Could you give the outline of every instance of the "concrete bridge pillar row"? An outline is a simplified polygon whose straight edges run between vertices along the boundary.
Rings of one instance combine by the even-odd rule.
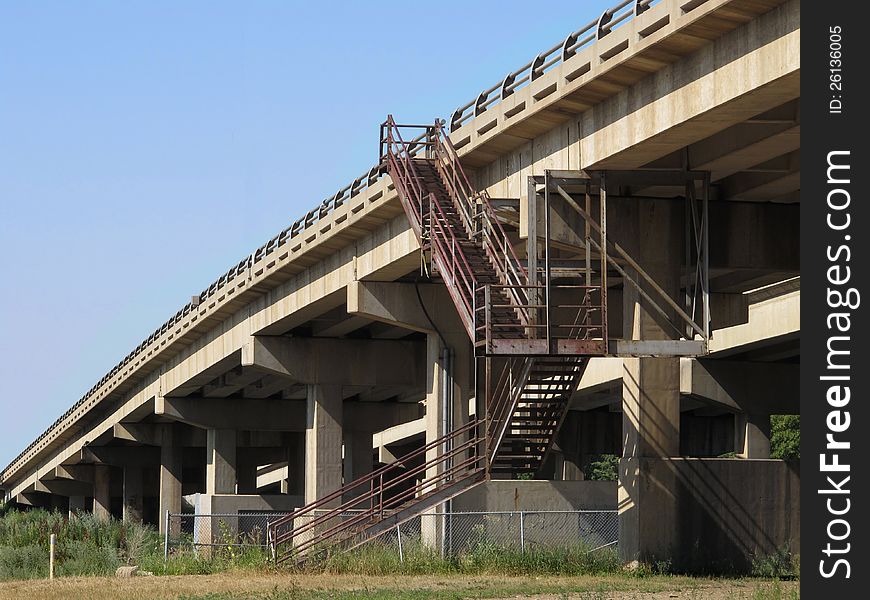
[[[444,332],[450,354],[445,353],[440,336],[436,333],[427,334],[425,420],[427,445],[452,430],[458,429],[470,421],[469,402],[474,390],[473,367],[470,342],[463,329]],[[438,547],[442,538],[443,520],[441,516],[447,507],[443,504],[421,517],[421,538],[424,544]],[[426,480],[433,480],[450,465],[443,462],[426,470]],[[434,448],[426,453],[426,462],[433,460],[446,449]],[[454,447],[468,440],[468,435],[452,441]],[[458,456],[453,462],[459,461]]]
[[[137,466],[123,466],[123,521],[142,522],[143,504],[143,477],[142,468]]]
[[[360,426],[364,424],[352,424],[353,430],[344,430],[344,454],[343,475],[345,483],[349,483],[360,477],[372,472],[374,463],[373,464],[372,430]],[[358,496],[366,490],[361,488],[352,491],[349,496],[345,496],[345,500]]]
[[[206,465],[206,494],[210,495],[219,494],[232,494],[236,492],[237,435],[235,430],[229,429],[208,429],[206,441],[207,450]]]
[[[110,507],[110,466],[97,463],[94,467],[94,490],[93,513],[97,519],[104,520],[109,520],[111,516]]]
[[[307,416],[305,446],[306,467],[305,472],[305,502],[310,503],[342,487],[343,400],[341,385],[333,384],[308,384],[307,389]]]
[[[734,447],[739,457],[747,459],[770,459],[770,415],[764,414],[754,414],[738,413],[736,417],[736,425],[735,429],[737,441]]]
[[[172,427],[168,427],[162,441],[160,455],[159,488],[159,513],[158,517],[160,534],[165,533],[167,512],[176,514],[181,512],[182,504],[182,479],[183,449]],[[180,524],[177,520],[170,523],[171,533],[178,534]]]
[[[85,507],[85,496],[79,495],[74,495],[69,497],[69,503],[68,510],[70,519],[76,518],[79,512],[84,511]]]
[[[655,463],[679,455],[680,395],[679,358],[626,358],[623,362],[623,445],[619,471],[618,505],[619,513],[619,551],[624,562],[635,565],[637,561],[651,562],[670,559],[675,550],[676,508],[676,479],[672,469],[655,469]],[[682,238],[682,204],[674,201],[638,201],[623,209],[628,214],[620,215],[622,222],[635,229],[633,236],[626,235],[626,245],[647,273],[674,298],[679,297]],[[673,331],[642,298],[635,287],[627,282],[624,287],[623,335],[630,339],[665,340],[673,337]],[[648,475],[657,473],[655,482]]]
[[[288,464],[288,477],[281,482],[281,493],[300,496],[305,496],[305,460],[306,434],[293,432],[288,434],[287,460]]]

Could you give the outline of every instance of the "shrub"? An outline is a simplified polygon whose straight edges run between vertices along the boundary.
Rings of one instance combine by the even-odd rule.
[[[788,547],[781,547],[769,554],[763,554],[752,557],[752,575],[757,577],[772,578],[793,578],[799,576],[799,565],[798,561],[792,554]]]
[[[771,415],[771,458],[787,460],[795,460],[800,458],[800,415]]]
[[[48,573],[48,548],[36,545],[27,545],[18,547],[0,546],[0,580],[13,579],[27,579],[47,577]]]
[[[585,466],[584,471],[586,480],[609,481],[617,481],[619,469],[619,457],[612,454],[593,455]]]

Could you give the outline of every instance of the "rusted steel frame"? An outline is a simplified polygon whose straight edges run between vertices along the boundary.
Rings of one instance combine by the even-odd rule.
[[[497,454],[511,421],[511,419],[516,410],[528,381],[532,369],[535,363],[535,358],[526,358],[515,361],[520,366],[514,385],[509,389],[510,393],[506,396],[499,421],[493,421],[494,428],[493,435],[494,437],[488,458],[490,462],[494,459]],[[513,374],[514,359],[508,362],[508,366]]]
[[[444,146],[436,141],[435,145],[436,165],[441,174],[453,202],[461,217],[469,237],[474,237],[477,228],[474,223],[472,198],[473,193],[468,183],[464,188],[462,174],[457,170],[458,158],[451,156]]]
[[[474,467],[472,463],[478,459],[474,459],[462,462],[461,473],[453,473],[444,481],[446,485],[437,487],[420,496],[416,495],[422,486],[417,486],[408,490],[403,496],[402,501],[415,498],[422,499],[431,494],[466,480],[480,473],[486,474],[486,470],[480,467]],[[326,551],[343,544],[359,535],[364,534],[368,526],[375,525],[384,519],[372,519],[375,515],[371,514],[369,520],[361,519],[355,520],[351,526],[344,526],[332,533],[327,537],[338,538],[333,540],[327,545],[317,550]],[[301,559],[306,558],[313,548],[326,539],[326,535],[322,534],[317,537],[306,541],[276,559],[279,564],[291,558]],[[384,518],[388,517],[396,511],[402,510],[401,505],[385,510]],[[353,548],[367,540],[363,540],[349,547]],[[376,537],[386,532],[382,531],[371,538]]]
[[[691,318],[654,280],[617,242],[607,240],[629,265],[639,273],[666,302],[670,307],[696,331],[701,335],[705,335],[704,330],[694,322]],[[587,212],[579,206],[561,186],[557,185],[556,190],[570,205],[600,233],[603,231]],[[667,313],[654,302],[638,283],[628,276],[615,260],[607,256],[610,262],[625,278],[635,286],[648,302],[652,303],[663,316],[668,317]],[[602,247],[593,240],[593,243],[599,251],[603,252]]]
[[[476,436],[467,441],[449,452],[440,454],[433,460],[408,470],[402,471],[400,476],[390,479],[384,484],[384,472],[378,476],[379,485],[372,488],[371,496],[365,499],[370,500],[370,508],[348,520],[343,521],[320,533],[318,537],[327,538],[344,529],[349,528],[371,516],[378,515],[382,518],[384,511],[399,505],[410,496],[407,491],[386,500],[385,506],[384,493],[391,490],[433,467],[445,462],[454,455],[460,454],[477,443]],[[296,536],[302,535],[331,520],[340,517],[347,512],[346,508],[339,507],[328,514],[316,519],[293,531],[288,539],[292,540]],[[425,483],[426,487],[449,477],[464,468],[468,460],[460,463],[454,468],[443,471]],[[307,547],[304,542],[296,550],[301,550]],[[413,491],[425,485],[415,484]],[[471,460],[476,462],[480,458],[472,456]],[[376,510],[374,501],[376,497],[378,501]]]
[[[404,141],[399,130],[390,116],[387,123],[392,123],[388,133],[388,138],[394,145],[395,143],[392,137],[394,131],[398,141],[399,149],[398,155],[401,159],[400,163],[405,166],[405,179],[410,181],[415,196],[418,202],[422,203],[424,195],[422,188],[419,183],[420,177],[408,151],[403,152],[401,151],[404,147]],[[392,153],[392,144],[388,150]],[[422,204],[420,208],[420,213],[422,213]]]
[[[448,292],[453,296],[455,290],[467,312],[463,317],[470,336],[474,338],[474,300],[473,296],[476,283],[474,272],[467,260],[461,246],[457,241],[451,229],[445,226],[446,217],[440,204],[434,194],[429,194],[430,204],[436,209],[438,217],[433,222],[433,229],[439,235],[433,235],[430,240],[433,250],[433,259],[440,263],[438,267],[442,269],[442,275],[449,275],[454,285],[448,287]],[[466,293],[462,295],[462,290],[456,285],[455,270],[457,256],[459,260],[459,271]],[[445,244],[445,239],[450,243],[449,249]]]
[[[289,520],[306,514],[341,496],[345,493],[395,468],[404,462],[421,455],[443,443],[443,437],[457,436],[472,429],[479,424],[479,420],[475,420],[438,439],[433,441],[414,451],[404,456],[399,460],[389,464],[361,477],[337,490],[295,511],[281,520]],[[278,519],[275,523],[282,521]]]
[[[482,459],[478,456],[472,456],[467,459],[427,480],[423,480],[397,495],[384,500],[384,493],[424,473],[429,468],[445,461],[450,456],[441,454],[438,459],[405,472],[401,476],[388,481],[388,485],[383,485],[376,489],[375,494],[379,499],[378,507],[370,509],[354,516],[354,518],[340,522],[319,534],[319,538],[328,538],[343,530],[351,528],[370,517],[376,516],[382,520],[385,512],[400,507],[406,500],[416,497],[418,492],[425,488],[437,489],[440,484],[467,470],[475,463]],[[301,535],[331,519],[341,517],[345,510],[340,513],[332,514],[321,522],[316,523],[312,522],[297,530],[294,535]],[[476,437],[458,447],[455,454],[459,454],[477,443]],[[300,551],[317,542],[316,538],[298,545],[296,549]]]
[[[449,136],[443,134],[440,121],[436,121],[436,138],[448,151],[451,158],[451,162],[456,165],[456,168],[460,177],[460,181],[471,193],[468,200],[475,196],[480,199],[484,208],[484,212],[491,221],[495,221],[493,227],[498,230],[499,236],[502,240],[508,240],[507,235],[497,218],[495,211],[490,202],[488,193],[485,190],[479,191],[474,195],[474,189],[471,185],[467,176],[464,171],[455,148],[450,140]],[[522,267],[512,246],[508,243],[509,253],[514,262],[519,268],[520,272],[527,278],[524,268]]]
[[[571,366],[570,376],[563,394],[566,398],[564,403],[560,407],[559,415],[555,422],[552,435],[547,446],[541,456],[538,471],[543,467],[555,443],[556,434],[560,429],[566,418],[568,413],[567,406],[571,396],[579,383],[588,364],[589,359],[585,357],[579,358],[565,358],[565,364]]]
[[[514,366],[516,359],[510,358],[505,364],[500,375],[498,382],[491,394],[490,410],[487,415],[487,421],[488,425],[487,432],[487,436],[494,436],[497,429],[492,427],[492,424],[500,423],[503,420],[505,407],[508,404],[502,399],[511,395],[514,388],[512,384]],[[490,443],[487,447],[491,447]]]
[[[422,216],[422,212],[406,188],[402,177],[397,177],[394,183],[396,185],[400,200],[407,212],[414,216],[414,219],[409,219],[418,241],[422,244],[424,241],[424,225]],[[388,168],[392,171],[397,173],[399,169],[398,162],[394,155],[391,154],[388,159]]]
[[[377,493],[373,485],[376,480],[383,482],[383,476],[400,469],[402,473],[423,471],[447,459],[441,454],[431,460],[411,469],[401,469],[404,463],[440,446],[447,439],[453,439],[475,429],[482,421],[476,420],[404,456],[400,459],[368,474],[314,502],[274,522],[269,526],[274,530],[286,523],[291,523],[328,503],[340,498],[349,491],[358,488],[363,484],[370,483],[370,488],[368,492],[336,507],[329,508],[329,512],[282,536],[272,536],[276,543],[281,543],[309,530],[362,503],[369,501],[371,511],[371,502]],[[460,452],[466,448],[461,444],[456,451]],[[380,489],[387,489],[381,482]],[[473,435],[472,440],[477,438]]]

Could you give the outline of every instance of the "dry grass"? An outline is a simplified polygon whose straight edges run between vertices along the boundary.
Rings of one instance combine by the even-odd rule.
[[[659,600],[675,598],[686,600],[770,600],[798,598],[797,584],[733,580],[720,581],[677,577],[632,578],[618,575],[597,577],[536,577],[532,578],[484,576],[399,576],[382,577],[346,575],[274,574],[231,572],[222,574],[193,576],[139,577],[131,579],[103,578],[99,577],[0,582],[0,599],[37,598],[44,600],[116,600],[120,599],[145,600],[188,598],[193,599],[223,600],[239,598],[290,600],[309,598],[415,598],[534,598],[542,600]]]

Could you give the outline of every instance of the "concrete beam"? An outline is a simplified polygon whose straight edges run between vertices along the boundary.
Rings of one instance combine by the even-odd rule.
[[[53,479],[49,480],[38,480],[34,485],[34,491],[65,496],[89,496],[93,495],[93,484],[91,483],[62,479]]]
[[[95,469],[94,465],[62,465],[54,468],[54,479],[66,479],[90,483],[95,482]]]
[[[182,446],[192,446],[201,447],[206,445],[206,435],[205,430],[197,427],[179,427],[171,423],[115,423],[113,427],[113,435],[115,439],[135,442],[146,445],[161,446],[167,443]]]
[[[580,150],[581,168],[608,168],[633,169],[649,163],[738,123],[800,97],[800,6],[793,0],[781,5],[703,47],[693,54],[664,68],[584,112],[582,116]]]
[[[800,364],[694,359],[680,359],[680,393],[717,404],[732,411],[753,414],[799,414]]]
[[[798,339],[800,332],[800,289],[749,304],[749,319],[747,323],[714,331],[708,347],[712,358],[723,358],[775,343],[777,340]]]
[[[424,408],[421,403],[367,402],[345,402],[343,409],[344,419],[358,431],[376,432],[417,419],[423,416]]]
[[[155,467],[159,462],[159,449],[152,447],[113,447],[87,446],[80,451],[80,462],[110,465],[126,467]]]
[[[214,399],[192,398],[160,397],[156,401],[155,414],[203,428],[273,431],[305,431],[305,402],[296,400],[266,399],[244,399],[226,398]]]
[[[348,313],[360,316],[404,329],[426,333],[434,333],[436,326],[444,334],[464,331],[452,301],[444,285],[380,282],[356,281],[348,285],[347,307]]]
[[[257,336],[243,349],[243,365],[250,366],[282,376],[299,383],[313,384],[324,383],[340,385],[369,386],[415,385],[422,379],[424,371],[425,346],[421,342],[378,340],[342,340],[323,338],[290,338],[270,336]]]

